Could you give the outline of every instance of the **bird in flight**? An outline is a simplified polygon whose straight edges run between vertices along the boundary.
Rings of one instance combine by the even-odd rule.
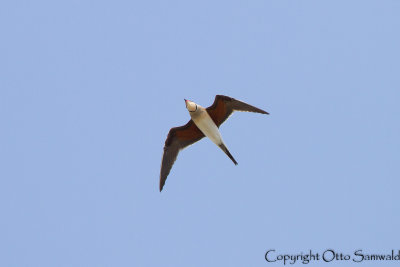
[[[254,112],[264,114],[270,114],[265,111],[235,99],[227,96],[217,95],[215,98],[214,102],[210,107],[205,108],[191,101],[185,99],[186,108],[189,112],[191,119],[186,125],[170,129],[165,143],[161,166],[159,188],[161,192],[167,178],[180,150],[198,141],[206,136],[213,142],[237,165],[236,161],[227,148],[223,141],[218,128],[234,111],[239,111]]]

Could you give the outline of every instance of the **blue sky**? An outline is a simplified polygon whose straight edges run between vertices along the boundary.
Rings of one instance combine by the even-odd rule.
[[[400,79],[400,1],[267,1],[2,1],[0,11],[0,161],[0,266],[282,266],[265,262],[264,253],[272,248],[281,253],[320,252],[330,248],[351,255],[357,248],[373,254],[399,248],[400,125],[399,121]],[[190,119],[182,98],[190,99],[204,106],[211,105],[216,94],[224,94],[244,101],[270,112],[269,116],[236,112],[220,129],[227,146],[240,165],[236,166],[209,140],[204,139],[180,153],[161,194],[158,190],[159,171],[164,142],[170,128],[184,124]],[[335,263],[353,265],[352,261]],[[377,265],[363,262],[365,267]]]

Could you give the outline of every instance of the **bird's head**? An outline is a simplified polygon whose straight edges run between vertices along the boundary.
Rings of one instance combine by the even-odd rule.
[[[195,112],[197,109],[197,104],[189,100],[184,99],[186,100],[185,101],[186,107],[189,112]]]

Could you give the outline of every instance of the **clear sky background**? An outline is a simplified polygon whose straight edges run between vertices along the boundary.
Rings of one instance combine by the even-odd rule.
[[[40,267],[87,266],[284,266],[265,262],[264,255],[268,249],[276,249],[278,253],[322,252],[330,248],[350,255],[358,248],[371,253],[388,253],[393,249],[399,249],[400,191],[400,1],[370,1],[82,1],[67,1],[2,1],[0,5],[0,266],[36,266]],[[184,124],[190,119],[183,98],[190,99],[206,107],[212,104],[216,94],[228,95],[269,111],[271,115],[235,113],[220,129],[227,146],[240,165],[235,166],[225,154],[207,138],[181,152],[168,178],[162,194],[158,190],[160,164],[165,140],[170,128]],[[385,262],[390,267],[397,263]]]

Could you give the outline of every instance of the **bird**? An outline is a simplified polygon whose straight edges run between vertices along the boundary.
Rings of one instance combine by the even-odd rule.
[[[186,106],[191,118],[188,123],[182,126],[171,128],[167,136],[164,146],[160,174],[159,190],[161,192],[172,167],[177,158],[179,151],[193,144],[206,136],[222,150],[232,161],[236,166],[238,163],[231,154],[222,139],[219,129],[220,125],[225,122],[234,111],[254,112],[268,115],[269,113],[263,110],[228,96],[220,95],[216,95],[214,102],[210,107],[205,108],[194,102],[184,98]]]

